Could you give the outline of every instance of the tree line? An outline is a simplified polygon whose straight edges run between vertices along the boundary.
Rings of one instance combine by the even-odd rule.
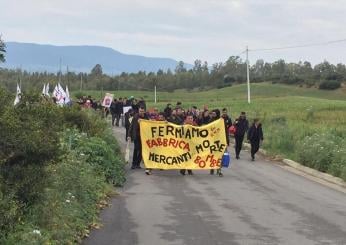
[[[101,64],[96,64],[89,73],[79,73],[71,71],[64,73],[59,72],[55,73],[22,71],[18,69],[8,69],[0,68],[0,80],[1,84],[13,92],[20,79],[23,88],[41,89],[44,83],[56,84],[60,78],[62,83],[69,86],[70,90],[106,90],[110,91],[119,90],[153,90],[155,85],[159,91],[165,91],[172,92],[176,89],[184,89],[191,90],[197,88],[201,90],[231,86],[237,84],[246,82],[246,61],[238,56],[232,56],[225,62],[216,63],[211,66],[205,61],[199,60],[195,60],[194,65],[188,69],[182,60],[178,63],[174,71],[170,70],[159,70],[156,72],[150,72],[140,71],[136,73],[123,73],[113,76],[108,75],[103,73]],[[289,63],[282,59],[271,63],[260,59],[250,66],[250,82],[267,82],[298,85],[309,87],[318,87],[322,89],[334,89],[340,87],[342,82],[346,80],[346,65],[340,63],[336,65],[332,64],[327,61],[314,65],[307,61],[295,63]],[[5,55],[4,45],[0,46],[0,60],[5,61],[4,53]]]

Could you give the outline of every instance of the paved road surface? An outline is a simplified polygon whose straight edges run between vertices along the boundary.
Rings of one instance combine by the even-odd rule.
[[[146,176],[143,170],[130,170],[128,165],[127,182],[124,188],[119,190],[120,194],[112,200],[112,205],[101,213],[101,220],[104,225],[101,229],[92,231],[89,238],[85,240],[83,244],[126,245],[183,245],[250,244],[300,244],[304,245],[315,244],[346,244],[346,194],[289,171],[279,164],[260,159],[253,163],[250,159],[248,152],[243,152],[240,160],[234,160],[230,169],[224,170],[224,177],[212,176],[206,171],[194,171],[195,175],[191,176],[182,176],[176,171],[154,171],[152,176]],[[124,133],[122,128],[115,128],[113,132],[124,142]]]

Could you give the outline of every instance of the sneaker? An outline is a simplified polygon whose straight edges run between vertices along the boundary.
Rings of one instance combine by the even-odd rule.
[[[220,177],[223,177],[223,174],[221,172],[217,175]]]
[[[152,174],[150,170],[146,170],[145,173],[147,175],[151,175]]]
[[[136,166],[131,166],[131,169],[136,169]]]
[[[211,170],[210,173],[210,175],[214,175],[214,171]]]
[[[185,175],[185,171],[184,170],[180,170],[180,174]]]
[[[140,166],[136,166],[137,169],[142,169],[142,167]]]
[[[188,171],[188,175],[193,175],[193,173],[190,169],[190,171]]]
[[[236,159],[240,159],[240,157],[238,156],[236,156]]]

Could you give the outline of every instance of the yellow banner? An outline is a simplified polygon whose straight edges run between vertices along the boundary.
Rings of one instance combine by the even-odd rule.
[[[140,129],[142,148],[142,156],[146,168],[161,169],[215,169],[220,168],[222,156],[227,147],[224,122],[223,118],[206,125],[198,127],[190,125],[185,125],[181,126],[166,122],[158,121],[140,120]]]

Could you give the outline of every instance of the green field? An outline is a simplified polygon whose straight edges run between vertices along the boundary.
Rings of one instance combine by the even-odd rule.
[[[346,142],[346,91],[341,89],[334,91],[324,91],[312,88],[302,88],[293,86],[277,85],[267,83],[251,84],[251,104],[247,104],[247,85],[238,85],[221,89],[217,89],[206,91],[190,91],[180,90],[173,93],[157,92],[158,103],[154,105],[154,93],[146,91],[113,91],[116,97],[133,96],[137,98],[142,96],[147,102],[147,108],[156,107],[163,109],[168,102],[175,105],[177,101],[181,101],[185,109],[195,105],[200,108],[207,103],[210,109],[227,107],[233,120],[242,111],[246,110],[249,120],[259,116],[263,124],[265,139],[263,147],[273,155],[279,155],[299,161],[306,165],[341,177],[346,179],[346,153],[344,149]],[[85,92],[97,98],[102,94],[98,91]]]

